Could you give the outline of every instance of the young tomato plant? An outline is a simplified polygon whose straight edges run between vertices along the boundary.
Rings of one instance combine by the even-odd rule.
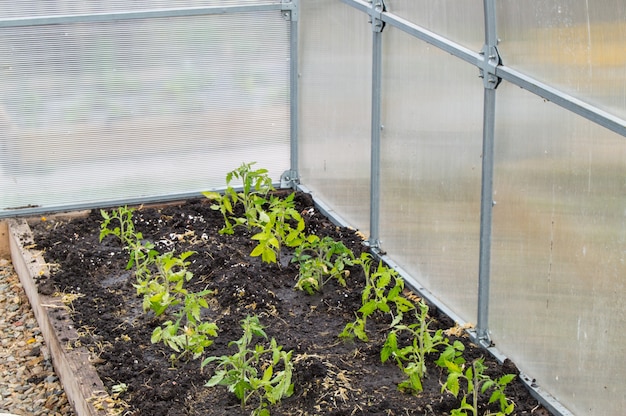
[[[389,358],[393,358],[408,378],[399,384],[399,390],[414,393],[418,393],[423,390],[422,381],[427,376],[426,358],[427,354],[438,352],[438,348],[444,346],[448,346],[448,339],[444,338],[442,330],[433,331],[429,329],[430,321],[428,315],[428,306],[421,300],[418,305],[419,311],[415,311],[416,322],[408,325],[400,324],[395,325],[388,334],[381,353],[381,360],[384,364]],[[398,334],[404,332],[408,332],[410,341],[409,345],[402,347],[398,345]]]
[[[211,337],[216,337],[218,328],[216,324],[211,322],[203,322],[201,318],[201,310],[208,307],[207,297],[216,293],[210,290],[206,290],[196,293],[190,292],[184,287],[185,283],[192,279],[193,275],[187,268],[190,262],[185,260],[195,252],[189,250],[177,257],[171,252],[158,256],[156,261],[157,271],[150,279],[141,280],[135,285],[138,294],[144,294],[143,307],[145,311],[151,310],[158,316],[164,313],[171,307],[182,304],[182,308],[178,309],[174,314],[175,320],[168,320],[161,326],[154,329],[151,338],[152,343],[162,342],[181,355],[175,359],[190,356],[196,359],[203,354],[205,349],[213,343]]]
[[[285,245],[291,247],[298,246],[303,240],[304,221],[299,213],[295,208],[294,193],[284,199],[273,196],[268,197],[269,192],[274,190],[271,179],[268,175],[266,169],[253,169],[254,162],[242,164],[239,168],[228,173],[226,177],[227,186],[223,195],[216,192],[203,192],[204,196],[215,202],[210,208],[221,211],[226,225],[220,230],[220,234],[233,234],[236,226],[244,226],[249,230],[255,229],[255,233],[252,238],[257,244],[251,253],[252,256],[260,256],[265,263],[278,263],[281,246]],[[233,178],[242,182],[243,188],[241,192],[237,192],[231,185]],[[237,216],[235,209],[238,205],[242,206],[243,216]]]
[[[180,256],[175,256],[174,252],[170,252],[160,255],[155,258],[156,273],[150,275],[144,278],[138,278],[135,287],[138,295],[143,295],[143,307],[144,311],[152,310],[158,316],[162,314],[171,306],[178,305],[187,294],[184,284],[190,280],[194,276],[186,267],[191,263],[185,259],[195,253],[192,251],[183,252]]]
[[[515,374],[507,374],[495,380],[485,374],[486,367],[483,358],[474,359],[468,366],[462,355],[464,348],[462,343],[456,341],[453,345],[449,345],[442,353],[440,357],[436,362],[439,366],[447,369],[448,373],[446,381],[442,387],[442,392],[447,391],[457,397],[462,396],[459,408],[452,410],[451,416],[478,416],[479,395],[492,391],[488,403],[498,403],[499,411],[486,413],[485,416],[504,416],[512,414],[514,410],[514,404],[506,395],[504,391],[507,385],[515,378]],[[466,387],[465,391],[461,390],[462,384]]]
[[[338,242],[329,237],[325,237],[321,239],[315,235],[309,235],[295,250],[292,262],[298,263],[299,267],[299,273],[296,288],[305,291],[310,294],[321,290],[324,284],[330,279],[335,278],[342,286],[346,287],[346,282],[345,278],[349,275],[349,270],[345,267],[354,265],[356,261],[353,252],[345,246],[342,242]]]
[[[250,254],[252,256],[260,256],[264,262],[271,263],[278,263],[280,252],[283,245],[290,247],[296,247],[303,243],[304,237],[303,231],[306,226],[302,217],[295,207],[294,196],[295,198],[295,192],[285,198],[281,198],[272,196],[269,203],[269,211],[260,211],[258,220],[251,224],[262,231],[252,236],[253,240],[257,241],[257,245]]]
[[[240,400],[242,409],[244,409],[249,401],[255,397],[259,404],[252,414],[260,416],[270,416],[269,406],[277,403],[283,398],[291,396],[293,392],[292,376],[293,366],[291,359],[292,352],[282,351],[282,347],[278,346],[274,338],[271,339],[269,349],[260,344],[252,345],[253,337],[268,338],[257,316],[248,316],[240,322],[244,332],[239,340],[230,342],[228,346],[237,346],[237,351],[231,356],[209,357],[202,361],[202,367],[214,361],[218,362],[214,375],[206,384],[207,388],[222,384]],[[282,370],[276,371],[277,366],[282,366]]]
[[[225,225],[220,231],[221,234],[233,234],[235,226],[245,226],[250,230],[253,223],[257,222],[259,214],[263,211],[263,205],[267,203],[266,199],[269,192],[275,189],[266,169],[259,169],[253,170],[254,161],[250,163],[244,163],[238,168],[226,174],[226,189],[223,195],[216,192],[203,192],[204,196],[215,202],[211,208],[220,211],[224,217]],[[242,189],[239,193],[230,185],[233,179],[242,182]],[[243,216],[239,217],[235,215],[235,207],[240,204],[243,206]]]
[[[389,268],[380,261],[376,270],[372,271],[372,259],[369,254],[363,253],[359,261],[363,268],[366,279],[366,283],[361,295],[362,299],[362,306],[357,312],[355,321],[348,323],[339,335],[342,338],[352,339],[356,337],[365,342],[369,339],[366,332],[367,317],[378,311],[390,314],[392,318],[391,327],[393,327],[402,321],[403,314],[415,308],[415,305],[401,295],[404,288],[404,281],[395,270]],[[391,307],[395,306],[395,315]]]
[[[104,219],[101,223],[100,230],[99,241],[102,242],[104,238],[110,235],[116,236],[129,254],[129,260],[126,268],[130,269],[135,266],[135,274],[137,278],[144,278],[150,274],[150,268],[159,252],[155,250],[153,242],[143,241],[142,233],[136,232],[133,220],[134,209],[126,207],[119,207],[109,213],[105,210],[101,210],[101,215]],[[114,222],[119,225],[112,227]]]
[[[136,209],[125,206],[111,211],[110,213],[104,210],[100,211],[103,221],[101,222],[99,239],[100,243],[107,235],[115,235],[125,246],[136,239],[136,235],[133,220],[133,214]],[[117,226],[111,228],[112,222],[117,222]]]
[[[208,304],[206,300],[206,296],[214,294],[214,291],[206,290],[196,293],[190,292],[186,293],[183,302],[183,307],[175,315],[176,321],[167,320],[163,325],[154,329],[151,338],[152,343],[162,342],[175,351],[181,354],[175,359],[190,356],[194,359],[199,358],[204,352],[205,348],[209,347],[213,342],[212,338],[217,336],[218,327],[215,323],[202,321],[201,314],[202,308],[208,308]]]
[[[176,359],[186,356],[199,357],[204,353],[205,348],[212,344],[212,338],[217,336],[217,324],[210,322],[202,322],[201,317],[201,308],[208,308],[206,297],[213,294],[213,291],[206,290],[196,293],[189,292],[183,285],[194,277],[187,268],[190,263],[187,259],[194,251],[187,251],[178,256],[171,252],[159,255],[152,243],[144,242],[142,234],[136,231],[132,219],[134,210],[126,207],[121,207],[110,214],[103,210],[100,212],[104,219],[101,225],[100,241],[110,234],[118,237],[130,253],[130,258],[127,268],[135,267],[136,282],[134,286],[138,295],[143,295],[143,311],[152,310],[156,316],[162,315],[171,307],[182,304],[175,315],[176,320],[169,320],[154,330],[151,339],[153,343],[162,342],[180,354]],[[110,227],[115,219],[120,226]]]

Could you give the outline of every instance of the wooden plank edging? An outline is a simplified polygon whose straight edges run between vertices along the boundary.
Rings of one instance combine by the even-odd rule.
[[[22,219],[8,219],[8,236],[12,262],[31,305],[52,359],[56,373],[60,380],[70,403],[78,416],[104,416],[110,414],[107,409],[113,401],[107,393],[102,382],[90,360],[90,353],[85,347],[69,348],[70,342],[79,338],[75,327],[67,310],[60,297],[47,296],[38,293],[36,280],[43,276],[49,276],[49,268],[40,252],[32,250],[33,239],[31,230],[26,221]]]
[[[0,223],[0,258],[4,258],[9,259],[10,257],[10,252],[8,234],[8,226],[5,220],[1,220]]]

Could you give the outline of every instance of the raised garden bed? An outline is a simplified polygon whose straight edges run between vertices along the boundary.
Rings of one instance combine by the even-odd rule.
[[[52,323],[46,336],[57,339],[55,362],[63,382],[76,384],[66,388],[79,414],[174,415],[249,415],[258,404],[253,397],[242,410],[239,400],[223,386],[204,387],[216,369],[216,361],[201,367],[203,357],[232,355],[237,349],[229,343],[242,337],[241,321],[247,316],[257,316],[269,339],[255,337],[254,341],[267,346],[273,337],[285,352],[291,351],[293,393],[269,408],[272,415],[447,415],[460,406],[460,399],[441,389],[447,378],[447,371],[434,363],[440,353],[427,354],[423,391],[412,394],[399,391],[398,387],[407,377],[391,358],[383,365],[381,355],[393,317],[379,311],[368,318],[366,327],[369,341],[339,339],[339,335],[361,307],[365,276],[358,263],[350,267],[344,288],[337,279],[330,279],[320,291],[311,295],[294,289],[299,270],[290,260],[294,250],[283,247],[277,263],[268,263],[250,255],[256,245],[252,232],[238,226],[233,235],[220,234],[224,221],[222,214],[212,209],[210,200],[201,199],[155,207],[141,207],[132,214],[136,230],[161,253],[193,251],[188,269],[194,277],[184,286],[191,292],[215,291],[215,295],[207,296],[207,308],[202,308],[202,320],[217,323],[218,335],[199,358],[180,356],[162,342],[151,343],[152,332],[172,316],[167,313],[158,317],[142,308],[143,300],[133,285],[136,281],[133,271],[126,268],[129,256],[118,239],[107,237],[100,241],[101,212],[96,210],[67,218],[35,218],[28,221],[34,236],[34,247],[24,224],[13,223],[14,233],[27,247],[40,251],[46,260],[26,258],[23,272],[31,275],[38,295],[31,297],[39,319],[49,319]],[[296,208],[306,222],[305,233],[343,242],[358,258],[366,249],[358,232],[336,226],[315,209],[312,199],[307,194],[296,194]],[[482,355],[486,367],[485,374],[495,380],[506,374],[517,374],[517,368],[509,361],[501,365],[481,348],[474,346],[455,323],[431,306],[428,312],[431,332],[442,329],[449,342],[460,341],[466,347],[463,356],[468,364]],[[530,394],[522,382],[516,377],[505,388],[506,397],[515,404],[514,415],[549,415]],[[480,396],[479,415],[498,410],[498,403],[487,405],[489,393]],[[403,297],[416,305],[420,298],[406,289]],[[410,339],[400,334],[399,343],[408,343]],[[30,250],[16,248],[28,257]],[[98,375],[89,372],[92,365]],[[467,389],[461,382],[461,392]]]

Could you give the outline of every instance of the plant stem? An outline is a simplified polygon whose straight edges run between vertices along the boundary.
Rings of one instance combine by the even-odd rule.
[[[474,383],[473,402],[473,412],[474,416],[478,416],[478,394],[480,390],[478,375],[478,372],[475,363],[477,362],[475,361],[472,362],[473,372]]]

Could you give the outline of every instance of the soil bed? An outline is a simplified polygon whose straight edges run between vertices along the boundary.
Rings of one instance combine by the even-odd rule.
[[[345,289],[331,279],[320,294],[310,295],[294,289],[298,268],[289,262],[291,250],[285,249],[280,265],[262,263],[260,259],[249,255],[255,245],[249,233],[240,226],[234,235],[219,235],[224,223],[220,213],[210,209],[210,202],[204,199],[154,208],[142,208],[134,213],[135,227],[163,253],[174,250],[178,253],[193,250],[190,269],[194,276],[187,286],[190,291],[217,290],[217,295],[210,299],[210,308],[204,312],[204,319],[218,323],[219,335],[204,356],[230,355],[236,350],[227,344],[241,337],[240,321],[248,315],[258,315],[270,339],[274,337],[285,351],[294,350],[294,394],[269,410],[274,415],[446,415],[459,406],[459,401],[450,394],[441,392],[441,383],[446,379],[443,370],[434,365],[435,356],[429,358],[428,376],[424,381],[424,391],[415,396],[399,392],[396,385],[405,379],[402,372],[392,361],[381,365],[380,354],[390,319],[384,315],[368,319],[369,342],[345,342],[337,336],[360,308],[364,277],[360,267],[353,268]],[[107,389],[124,382],[129,388],[119,396],[130,406],[125,415],[249,415],[255,403],[242,410],[237,399],[223,387],[204,388],[214,369],[211,364],[200,370],[200,359],[170,364],[171,350],[164,345],[150,343],[152,331],[165,320],[142,311],[142,301],[132,284],[135,278],[126,268],[128,256],[117,239],[108,237],[99,243],[100,211],[93,211],[87,216],[65,221],[39,220],[30,222],[38,249],[43,250],[47,263],[55,265],[52,277],[38,282],[40,292],[47,295],[56,292],[80,294],[72,303],[74,325],[82,336],[76,341],[91,351],[98,372]],[[307,194],[297,194],[298,211],[304,213],[307,233],[339,239],[358,256],[365,248],[357,232],[335,226],[313,208],[313,202]],[[507,387],[506,394],[515,402],[515,415],[548,415],[517,378]],[[449,337],[451,342],[459,338],[466,346],[466,359],[483,355],[492,378],[518,371],[508,360],[503,367],[460,333]],[[455,323],[431,306],[432,329],[451,329]],[[481,415],[489,408],[481,405]]]

